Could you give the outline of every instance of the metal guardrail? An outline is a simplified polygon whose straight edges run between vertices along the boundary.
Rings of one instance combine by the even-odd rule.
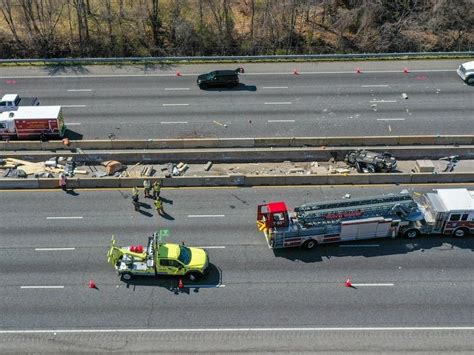
[[[420,57],[474,57],[474,51],[467,51],[465,52],[417,52],[395,53],[368,53],[346,54],[318,54],[296,55],[275,55],[253,56],[214,56],[158,57],[129,57],[107,58],[47,58],[25,59],[0,59],[0,64],[13,63],[91,63],[97,62],[104,63],[137,62],[201,62],[232,61],[236,62],[241,61],[281,61],[304,60],[338,60],[361,59],[369,59],[374,58],[379,59],[388,58],[399,58],[414,59]]]

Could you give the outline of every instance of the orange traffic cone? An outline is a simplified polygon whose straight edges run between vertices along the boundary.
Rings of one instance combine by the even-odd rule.
[[[179,279],[178,286],[179,289],[183,289],[184,287],[184,285],[182,279]]]
[[[179,72],[181,71],[176,71],[176,76],[181,76],[183,75]]]
[[[350,288],[352,287],[352,283],[350,279],[350,278],[349,276],[345,282],[345,287]]]
[[[408,74],[409,73],[409,69],[406,67],[404,67],[403,72],[404,74]]]
[[[293,74],[298,75],[299,73],[297,69],[296,68],[293,70]]]
[[[356,69],[356,73],[359,74],[363,73],[362,72],[360,68],[361,67],[357,67]]]
[[[89,288],[94,289],[96,289],[96,285],[93,279],[90,279],[89,284]]]

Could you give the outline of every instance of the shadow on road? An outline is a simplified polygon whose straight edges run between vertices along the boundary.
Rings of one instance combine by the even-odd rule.
[[[193,293],[198,293],[200,288],[218,288],[222,283],[222,270],[213,264],[210,264],[208,274],[203,278],[195,281],[191,281],[183,276],[158,276],[154,277],[146,276],[138,276],[128,281],[124,281],[128,289],[135,290],[136,287],[144,286],[153,287],[162,287],[173,293],[178,294],[184,293],[189,295],[193,290]],[[184,287],[179,288],[179,280],[181,279]]]
[[[307,263],[318,262],[336,257],[376,257],[388,255],[407,254],[411,252],[423,252],[426,250],[437,250],[441,252],[448,252],[454,248],[474,250],[474,238],[468,237],[462,239],[453,237],[433,236],[426,236],[415,240],[397,239],[374,239],[367,241],[355,241],[346,243],[321,245],[312,250],[306,250],[299,248],[277,249],[273,250],[275,256],[288,259],[294,261],[299,261]],[[357,244],[357,248],[352,246]],[[379,245],[374,247],[373,245]]]
[[[72,140],[81,140],[83,139],[83,135],[79,133],[69,129],[66,129],[66,131],[64,137],[69,139]],[[67,126],[67,121],[66,124]]]
[[[249,91],[253,92],[257,91],[257,87],[254,85],[248,85],[241,83],[240,84],[234,87],[226,88],[228,87],[222,87],[208,88],[202,89],[200,90],[207,91]]]

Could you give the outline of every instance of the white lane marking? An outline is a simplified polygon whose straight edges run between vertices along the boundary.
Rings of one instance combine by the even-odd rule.
[[[93,90],[91,89],[69,89],[66,91],[71,92],[90,92]]]
[[[26,76],[0,76],[0,79],[35,79],[37,78],[42,79],[46,78],[50,79],[79,78],[97,78],[120,77],[175,77],[176,73],[164,74],[153,74],[120,74],[106,75],[102,74],[78,75],[64,75],[52,76],[48,75]],[[417,70],[412,69],[410,73],[418,72],[422,73],[437,72],[450,72],[455,73],[457,69],[415,69]],[[260,72],[246,73],[245,76],[250,75],[286,75],[295,76],[292,72],[286,71],[288,72]],[[327,74],[354,74],[354,71],[337,71],[315,72],[298,72],[301,74],[318,74],[322,75]],[[394,70],[376,71],[364,70],[364,73],[401,73],[402,69],[398,70]],[[193,76],[199,73],[193,74],[182,74],[182,76]]]
[[[140,328],[127,328],[97,329],[38,329],[0,330],[0,334],[49,334],[60,333],[64,334],[85,333],[178,333],[195,332],[220,333],[243,332],[278,332],[301,331],[319,332],[332,331],[348,332],[353,331],[363,332],[364,331],[474,331],[474,326],[448,326],[446,327],[296,327],[254,328],[250,327],[232,328]]]
[[[395,103],[398,101],[396,100],[374,100],[370,101],[370,103]]]
[[[163,122],[159,122],[162,124],[188,124],[188,121],[161,121]]]
[[[189,218],[206,218],[221,217],[225,217],[225,215],[221,214],[223,215],[188,215]]]
[[[266,102],[263,104],[268,105],[290,105],[293,103],[291,102]]]
[[[390,125],[388,125],[389,132],[392,132],[392,129]]]
[[[65,287],[63,286],[20,286],[21,289],[62,289]]]
[[[362,284],[352,283],[352,286],[359,287],[383,287],[387,286],[390,287],[395,285],[392,283],[379,283],[367,284],[369,283]]]
[[[295,122],[295,120],[269,120],[266,122],[271,123],[287,122]]]
[[[73,122],[66,122],[66,126],[77,126],[81,125],[81,123]]]
[[[369,244],[365,245],[340,245],[339,247],[343,248],[344,247],[378,247],[381,245],[377,244]]]
[[[362,88],[366,88],[377,87],[389,87],[389,85],[361,85]]]
[[[87,105],[83,105],[80,104],[76,105],[61,105],[61,107],[66,108],[80,108],[87,107]]]
[[[198,285],[200,284],[188,285],[184,284],[183,287],[186,288],[223,288],[226,286],[222,284],[216,285]]]
[[[189,104],[185,103],[180,104],[178,103],[176,104],[163,104],[161,105],[166,107],[167,106],[189,106]]]
[[[59,219],[57,220],[68,219],[83,219],[83,217],[81,216],[60,216],[56,217],[52,216],[53,217],[46,217],[46,219],[54,220]]]
[[[406,119],[404,118],[381,118],[377,119],[377,121],[403,121]]]
[[[165,91],[177,91],[186,90],[190,90],[190,88],[165,88]]]
[[[66,248],[35,248],[36,251],[66,251],[75,250],[75,248],[73,247],[68,247]]]
[[[223,246],[196,246],[196,248],[207,249],[224,249],[227,247]]]
[[[262,89],[288,89],[288,86],[283,86],[279,87],[275,86],[276,87],[262,87]]]

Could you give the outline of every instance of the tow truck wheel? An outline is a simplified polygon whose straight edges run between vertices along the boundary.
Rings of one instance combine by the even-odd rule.
[[[121,280],[128,281],[132,279],[132,274],[128,273],[123,273],[121,277],[123,279]]]
[[[190,279],[188,280],[195,281],[200,278],[202,277],[202,275],[196,272],[189,272],[191,273],[187,273],[186,276],[186,277]]]
[[[461,238],[464,237],[468,234],[468,230],[465,228],[460,228],[456,229],[453,233],[453,236]]]
[[[311,239],[312,240],[308,240],[303,244],[303,248],[307,249],[308,250],[313,249],[316,245],[317,247],[317,243],[316,241]]]
[[[413,239],[418,237],[420,234],[420,232],[416,229],[410,229],[404,232],[404,237],[409,239]]]

